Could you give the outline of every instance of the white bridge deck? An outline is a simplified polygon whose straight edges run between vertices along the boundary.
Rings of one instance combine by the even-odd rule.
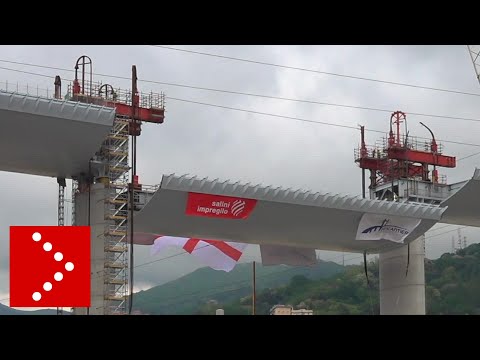
[[[423,234],[439,221],[445,209],[438,206],[401,203],[363,199],[357,197],[315,193],[234,183],[172,175],[164,175],[159,188],[150,200],[135,216],[135,230],[140,233],[150,233],[174,236],[222,240],[256,244],[278,245],[340,251],[361,252],[365,250],[374,253],[393,248],[399,245],[387,240],[372,241],[355,240],[357,229],[362,215],[367,213],[407,217],[421,219],[421,224],[404,240],[408,243]],[[189,192],[253,199],[259,201],[247,219],[229,219],[186,215],[187,196]]]
[[[115,109],[81,103],[6,92],[0,89],[0,171],[14,172],[51,177],[61,177],[70,178],[83,172],[87,173],[89,160],[101,146],[102,142],[112,127],[115,116]]]

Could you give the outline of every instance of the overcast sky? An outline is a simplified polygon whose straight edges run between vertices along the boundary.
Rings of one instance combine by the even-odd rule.
[[[359,195],[361,191],[360,170],[354,162],[353,151],[359,144],[360,131],[211,107],[168,99],[165,123],[161,125],[145,124],[138,145],[137,171],[143,184],[157,184],[164,173],[190,174],[205,177],[247,181],[279,186]],[[408,113],[434,114],[470,118],[480,118],[480,97],[414,88],[216,58],[148,46],[0,46],[0,60],[5,60],[73,69],[78,56],[86,54],[92,58],[94,73],[130,77],[132,64],[136,65],[139,79],[275,96],[406,112],[410,136],[430,136],[418,122],[423,121],[434,131],[436,138],[478,144],[479,123],[414,115]],[[466,46],[177,46],[187,49],[354,76],[480,93],[474,70]],[[8,275],[9,225],[57,225],[57,184],[56,179],[0,172],[0,302],[8,305]],[[325,122],[355,126],[362,124],[368,129],[388,131],[390,113],[245,96],[148,83],[139,81],[139,91],[165,92],[169,97]],[[190,254],[136,268],[135,288],[147,288],[187,273],[200,266]],[[55,75],[61,75],[65,89],[66,79],[73,79],[73,73],[0,62],[1,67],[49,75],[49,78],[0,69],[0,87],[29,85],[30,90],[48,88],[51,95]],[[456,226],[427,233],[427,237],[447,231],[451,232],[427,239],[427,257],[434,258],[451,249],[452,236],[457,237]],[[480,154],[459,162],[456,169],[440,172],[447,175],[449,182],[467,180],[480,163]],[[480,151],[478,147],[444,143],[444,153],[460,158]],[[129,89],[131,81],[94,76],[94,80]],[[136,246],[136,264],[152,261],[148,248]],[[478,242],[480,232],[471,228],[461,230],[469,243]],[[244,256],[243,261],[258,260],[258,248],[251,244]],[[342,256],[332,252],[320,252],[321,258],[342,263]],[[357,254],[345,254],[346,263],[360,262],[361,257]],[[366,132],[367,142],[374,144],[381,134]],[[178,253],[174,250],[156,257]],[[67,222],[71,212],[67,202]]]

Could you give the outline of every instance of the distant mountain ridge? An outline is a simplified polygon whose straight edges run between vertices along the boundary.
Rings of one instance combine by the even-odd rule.
[[[250,294],[252,289],[252,263],[237,264],[230,273],[214,270],[208,267],[201,268],[177,279],[161,285],[134,294],[134,305],[133,310],[138,314],[190,314],[205,301],[231,301]],[[319,261],[318,265],[311,267],[293,267],[281,265],[275,266],[264,266],[256,263],[256,282],[257,290],[286,284],[294,275],[303,275],[309,278],[314,279],[329,277],[342,271],[343,267],[333,262]],[[44,309],[33,311],[29,311],[13,309],[8,306],[0,304],[0,315],[56,315],[56,309]]]
[[[1,304],[0,305],[0,316],[3,315],[56,315],[56,310],[54,309],[43,309],[32,311],[19,310],[11,308],[8,306]],[[65,316],[66,315],[70,315],[70,313],[64,311]]]
[[[201,268],[176,280],[134,294],[134,300],[133,309],[143,314],[192,314],[199,305],[207,301],[216,302],[228,302],[251,294],[252,288],[252,263],[237,264],[231,272],[218,271],[207,267]],[[271,266],[264,266],[256,263],[256,286],[257,290],[284,285],[288,283],[293,276],[302,275],[313,280],[330,277],[343,271],[343,267],[337,263],[320,261],[317,265],[310,267],[292,267],[283,265]]]

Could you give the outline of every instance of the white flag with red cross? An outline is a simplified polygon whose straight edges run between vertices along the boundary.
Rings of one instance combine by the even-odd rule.
[[[140,245],[152,245],[150,252],[153,256],[168,247],[179,247],[198,258],[204,265],[209,266],[213,269],[218,270],[222,270],[228,272],[233,269],[242,255],[247,245],[239,243],[227,241],[200,239],[171,236],[166,236],[157,234],[139,233],[135,233],[134,243]]]
[[[242,255],[247,245],[247,244],[214,240],[187,238],[167,236],[159,236],[154,241],[151,251],[152,255],[156,254],[167,247],[171,246],[183,248],[187,252],[195,256],[205,265],[217,270],[222,270],[228,272],[233,269]]]
[[[217,270],[222,270],[228,272],[233,269],[242,255],[248,244],[225,241],[193,238],[166,236],[150,233],[136,233],[134,239],[134,243],[140,245],[151,245],[151,254],[154,255],[171,246],[181,248],[187,252],[195,256],[205,265]],[[263,265],[277,265],[281,264],[293,266],[314,266],[317,262],[315,249],[306,249],[287,246],[267,245],[260,245],[261,256]]]

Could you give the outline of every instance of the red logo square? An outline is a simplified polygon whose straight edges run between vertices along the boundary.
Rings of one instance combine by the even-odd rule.
[[[90,307],[90,226],[10,226],[10,307]]]
[[[188,193],[186,212],[187,215],[233,219],[247,219],[254,209],[257,203],[257,199],[251,199],[209,194],[201,193]]]

